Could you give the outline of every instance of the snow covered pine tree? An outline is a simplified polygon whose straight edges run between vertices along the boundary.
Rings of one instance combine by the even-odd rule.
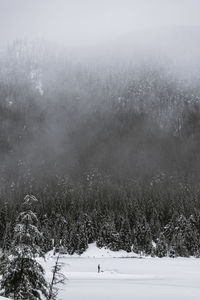
[[[23,211],[18,215],[15,228],[14,229],[14,238],[10,250],[2,257],[0,273],[2,274],[2,278],[0,287],[3,295],[17,300],[35,300],[42,299],[42,294],[47,297],[47,284],[44,278],[44,271],[41,265],[36,261],[35,257],[38,255],[42,255],[42,251],[38,245],[38,241],[43,237],[37,227],[38,220],[36,214],[31,211],[31,207],[32,203],[37,201],[36,197],[27,195],[24,199],[23,207]]]

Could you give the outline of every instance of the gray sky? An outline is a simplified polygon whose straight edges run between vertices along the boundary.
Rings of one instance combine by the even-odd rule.
[[[68,43],[74,45],[102,42],[136,29],[180,25],[200,25],[200,0],[0,0],[0,42],[3,43],[18,38],[44,38],[55,41]]]

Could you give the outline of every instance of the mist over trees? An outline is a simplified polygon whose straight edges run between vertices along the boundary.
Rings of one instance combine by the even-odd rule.
[[[43,41],[37,42],[30,42],[18,40],[0,52],[0,165],[0,242],[4,249],[10,247],[16,214],[20,209],[21,202],[26,194],[35,194],[40,201],[35,209],[39,219],[40,229],[44,234],[45,241],[42,246],[46,252],[54,247],[62,248],[69,253],[83,253],[89,243],[96,241],[99,247],[106,246],[114,250],[121,249],[161,256],[170,255],[199,255],[200,245],[200,207],[199,172],[200,160],[199,156],[200,138],[200,90],[198,66],[195,70],[195,81],[189,73],[180,73],[168,59],[158,57],[151,60],[118,59],[97,61],[94,56],[85,60],[70,59],[66,49]],[[156,249],[151,241],[157,243]]]

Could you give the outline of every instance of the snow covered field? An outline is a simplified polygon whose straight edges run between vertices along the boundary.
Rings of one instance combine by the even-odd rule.
[[[63,255],[60,260],[64,264],[62,270],[68,279],[65,284],[61,286],[58,299],[63,300],[67,299],[74,300],[93,300],[112,299],[117,300],[121,299],[126,300],[157,300],[181,300],[200,299],[200,259],[190,258],[178,258],[174,259],[170,258],[130,258],[120,258],[120,256],[126,256],[126,252],[114,252],[103,249],[97,249],[93,243],[89,248],[82,256],[75,256]],[[51,275],[50,270],[55,261],[50,253],[45,263],[42,263],[46,270],[46,277],[50,280]],[[103,272],[98,274],[97,269],[99,263]]]

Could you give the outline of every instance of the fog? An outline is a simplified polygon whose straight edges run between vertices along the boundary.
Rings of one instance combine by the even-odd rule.
[[[137,178],[150,180],[161,173],[176,174],[178,179],[183,177],[185,181],[196,182],[200,176],[197,171],[198,165],[200,93],[200,21],[199,17],[200,5],[199,1],[125,0],[46,1],[30,0],[7,1],[0,0],[0,42],[3,49],[0,53],[0,161],[2,166],[0,173],[3,187],[7,184],[9,189],[13,181],[19,189],[26,183],[31,190],[34,186],[40,185],[42,190],[46,182],[50,183],[52,177],[68,177],[76,182],[94,170],[103,177],[110,176],[114,182],[125,181]]]
[[[24,38],[32,39],[37,38],[43,38],[72,46],[93,45],[110,41],[129,32],[145,29],[155,29],[164,27],[183,26],[200,26],[200,20],[199,16],[200,6],[200,2],[196,0],[98,0],[0,0],[0,43],[4,44],[15,39]]]

